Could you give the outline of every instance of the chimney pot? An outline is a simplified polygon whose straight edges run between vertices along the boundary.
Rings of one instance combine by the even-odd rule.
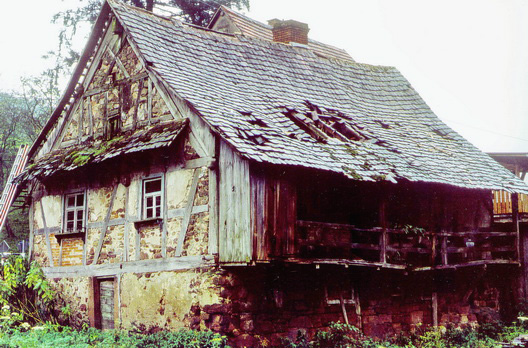
[[[273,39],[276,42],[289,43],[293,42],[306,45],[308,44],[308,35],[309,29],[308,24],[293,20],[286,20],[272,19],[267,22],[272,27]]]

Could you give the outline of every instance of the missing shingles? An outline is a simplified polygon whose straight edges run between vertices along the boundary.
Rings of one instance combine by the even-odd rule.
[[[246,116],[246,120],[249,124],[260,127],[264,127],[268,128],[269,126],[268,124],[261,119],[256,117],[253,114],[252,116],[252,112],[240,111],[239,111],[241,115]]]
[[[381,125],[383,129],[388,129],[392,128],[389,124],[381,120],[375,120],[375,122]]]

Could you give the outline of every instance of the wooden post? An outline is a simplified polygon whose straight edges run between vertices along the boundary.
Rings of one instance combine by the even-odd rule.
[[[512,193],[511,197],[512,201],[512,223],[513,231],[516,232],[516,249],[517,257],[521,262],[521,242],[519,224],[519,213],[518,194],[516,193]]]
[[[449,238],[445,235],[441,237],[442,243],[441,247],[441,251],[442,265],[447,265],[448,263],[447,243],[447,238]]]
[[[436,327],[438,326],[438,295],[436,291],[434,291],[433,290],[431,299],[432,305],[432,318],[433,326]]]
[[[513,230],[516,234],[516,250],[519,261],[521,265],[521,276],[519,280],[521,283],[519,294],[521,298],[526,298],[528,295],[528,236],[525,232],[521,233],[519,226],[518,194],[513,192],[512,197],[512,224]]]
[[[345,324],[349,325],[349,322],[347,313],[342,292],[340,292],[340,302],[342,313],[345,323]]]
[[[357,288],[354,289],[354,300],[356,308],[357,326],[361,331],[363,327],[362,322],[362,314],[360,301],[359,292]]]
[[[434,267],[437,253],[437,236],[436,232],[433,232],[432,235],[431,254],[431,267]]]
[[[380,237],[380,262],[385,263],[386,263],[387,259],[387,249],[388,239],[387,232],[386,209],[386,201],[385,197],[382,197],[381,200],[379,210],[379,221],[382,228],[382,233]]]

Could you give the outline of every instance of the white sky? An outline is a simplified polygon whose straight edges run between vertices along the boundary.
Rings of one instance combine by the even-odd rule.
[[[295,19],[309,24],[311,38],[346,49],[357,62],[396,66],[411,83],[440,118],[484,151],[513,151],[528,152],[528,19],[528,3],[524,0],[373,0],[250,0],[251,6],[248,16],[264,22],[270,18]],[[80,2],[73,0],[29,0],[5,2],[0,13],[0,90],[18,89],[20,77],[38,73],[43,70],[44,64],[40,57],[56,45],[57,26],[50,24],[52,15],[62,9]]]

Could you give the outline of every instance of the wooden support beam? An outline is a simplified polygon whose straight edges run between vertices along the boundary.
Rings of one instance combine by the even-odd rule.
[[[163,258],[167,258],[167,229],[168,213],[167,190],[167,177],[165,176],[163,181],[163,190],[162,192],[163,196],[162,200],[163,204],[162,209],[163,218],[163,222],[161,226],[162,231],[161,232],[161,253]],[[191,214],[192,212],[192,206],[191,208]]]
[[[129,261],[129,244],[130,222],[130,216],[128,204],[129,204],[130,187],[126,185],[125,198],[125,208],[124,206],[125,212],[124,233],[124,242],[123,255],[122,260],[125,262]]]
[[[386,208],[386,201],[385,197],[382,197],[380,202],[379,211],[379,221],[382,228],[382,232],[380,236],[380,248],[381,246],[380,255],[380,263],[387,263],[387,254],[388,236],[387,231]]]
[[[153,88],[152,79],[150,78],[148,78],[148,86],[147,105],[147,116],[148,124],[150,125],[152,117],[152,110],[153,92]]]
[[[438,295],[436,291],[433,291],[432,293],[431,300],[432,314],[432,318],[433,326],[436,327],[438,326]]]
[[[34,202],[31,202],[29,209],[29,240],[28,255],[28,259],[31,263],[32,257],[34,239]]]
[[[357,288],[354,288],[354,299],[356,311],[357,322],[357,326],[361,331],[363,327],[362,313],[360,299],[359,292]]]
[[[191,214],[198,185],[200,174],[201,169],[194,169],[193,178],[192,182],[188,196],[188,199],[184,217],[183,218],[180,233],[178,238],[178,242],[175,254],[177,257],[181,256],[185,237],[190,222]]]
[[[115,61],[115,62],[119,69],[123,74],[126,78],[129,78],[130,76],[121,60],[120,59],[117,55],[117,54],[113,52],[113,51],[110,46],[107,51],[112,57]]]
[[[101,230],[101,234],[100,236],[98,245],[94,255],[94,258],[92,262],[93,265],[97,265],[98,259],[100,255],[108,227],[108,223],[110,219],[111,214],[113,207],[114,202],[117,191],[118,185],[116,185],[113,190],[110,202],[106,216],[104,221],[104,225],[102,229]]]
[[[87,277],[105,277],[114,276],[127,273],[144,273],[168,271],[191,269],[199,268],[207,266],[212,266],[215,264],[213,255],[200,255],[198,256],[186,256],[161,259],[155,259],[115,263],[95,264],[84,266],[54,267],[43,267],[42,269],[46,277],[51,278],[64,278]]]
[[[132,128],[135,129],[136,129],[138,120],[138,112],[140,104],[141,96],[142,91],[145,79],[140,79],[138,85],[138,93],[134,105],[135,107],[133,115],[133,119]]]
[[[342,292],[340,292],[340,304],[343,317],[345,324],[349,325],[349,321],[347,312]]]
[[[447,243],[447,236],[442,236],[441,239],[441,253],[442,265],[446,266],[447,265],[448,265]]]
[[[50,240],[49,230],[47,226],[46,220],[44,212],[43,203],[42,198],[39,203],[40,203],[40,208],[45,234],[46,244],[48,252],[48,255],[50,267],[54,266],[52,250]]]

